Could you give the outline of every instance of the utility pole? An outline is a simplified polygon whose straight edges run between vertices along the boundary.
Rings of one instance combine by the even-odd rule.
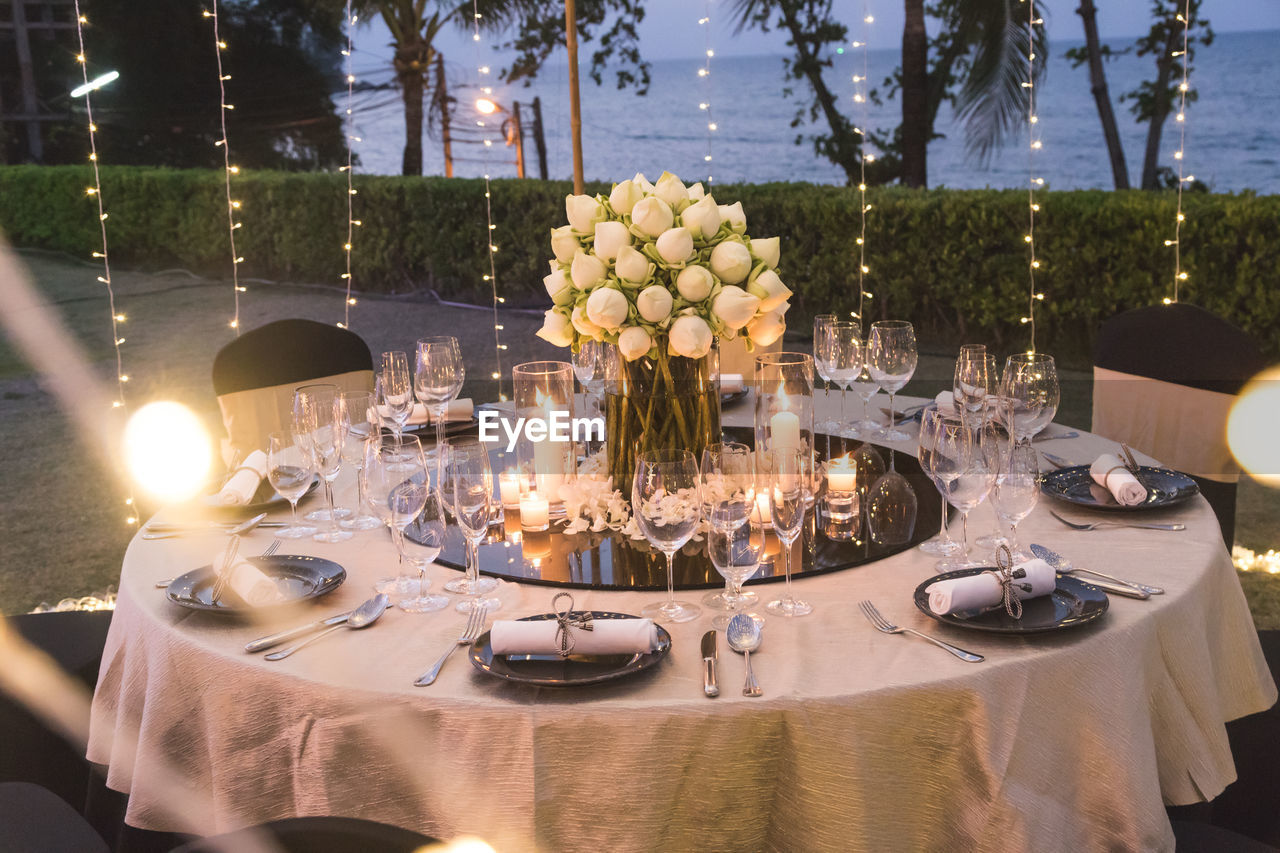
[[[26,128],[28,155],[35,163],[43,162],[42,137],[39,122],[37,118],[38,106],[33,61],[30,46],[24,0],[16,0],[10,4],[12,11],[12,24],[19,68],[22,108]]]
[[[520,106],[518,102],[513,102],[512,113],[513,133],[516,156],[517,177],[523,180],[526,176],[523,140],[524,136],[523,126],[520,113]]]
[[[542,180],[548,180],[547,153],[544,132],[540,97],[535,96],[532,103],[533,115],[533,135],[538,158],[540,176]]]
[[[453,161],[451,151],[451,141],[449,115],[449,103],[442,54],[436,53],[437,82],[437,96],[441,119],[441,129],[446,177],[453,177]]]
[[[578,61],[578,47],[576,27],[576,9],[575,0],[566,0],[566,42],[569,70],[571,133],[572,137],[574,191],[578,195],[583,194],[583,159],[581,133],[581,118],[579,92]]]

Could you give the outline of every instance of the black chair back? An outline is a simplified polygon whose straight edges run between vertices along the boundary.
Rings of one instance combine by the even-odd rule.
[[[428,845],[439,844],[437,840],[409,830],[368,820],[344,817],[300,817],[269,822],[252,828],[194,841],[175,849],[172,853],[220,853],[242,849],[262,849],[290,853],[368,853],[373,850],[382,853],[410,853]],[[251,839],[258,839],[262,846],[249,848],[245,842]]]
[[[332,325],[304,319],[287,319],[272,322],[246,333],[220,350],[213,363],[212,376],[215,394],[221,396],[235,392],[288,384],[300,384],[317,378],[361,370],[372,370],[372,357],[367,345],[355,332]]]

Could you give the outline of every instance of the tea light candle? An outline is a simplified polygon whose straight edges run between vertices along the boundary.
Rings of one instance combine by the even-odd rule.
[[[800,420],[798,416],[792,412],[783,410],[773,415],[770,422],[771,438],[770,450],[789,449],[798,449],[801,445]]]
[[[501,503],[504,509],[513,509],[520,506],[520,477],[515,468],[509,468],[499,475],[499,483]]]
[[[521,527],[525,530],[536,531],[546,530],[549,526],[549,502],[537,492],[530,492],[521,496],[519,502]]]
[[[850,457],[846,454],[830,461],[828,465],[827,476],[828,491],[836,492],[851,492],[856,490],[856,469]]]

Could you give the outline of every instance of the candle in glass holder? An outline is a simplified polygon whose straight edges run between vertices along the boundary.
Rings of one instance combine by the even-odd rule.
[[[769,492],[765,489],[756,493],[755,504],[755,509],[751,517],[751,524],[759,526],[764,526],[771,523],[771,512]]]
[[[520,503],[520,474],[515,468],[509,468],[499,474],[499,483],[501,503],[504,509],[513,509],[518,507]]]
[[[540,531],[547,530],[549,526],[549,504],[546,498],[541,496],[538,492],[534,491],[521,495],[519,503],[521,528],[527,531]]]
[[[845,454],[829,461],[827,471],[827,482],[828,490],[834,492],[851,492],[856,490],[856,469],[849,454]]]
[[[801,437],[800,420],[797,414],[786,410],[782,410],[773,415],[770,421],[771,443],[770,450],[793,449],[801,447]]]

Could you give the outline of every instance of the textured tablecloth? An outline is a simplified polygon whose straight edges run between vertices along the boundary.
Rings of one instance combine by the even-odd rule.
[[[1186,532],[1069,530],[1049,516],[1046,498],[1018,530],[1022,541],[1047,543],[1080,563],[1167,588],[1148,602],[1116,597],[1101,623],[1059,635],[1019,639],[943,628],[915,610],[910,592],[934,571],[934,560],[914,551],[859,568],[796,582],[797,594],[815,603],[814,615],[792,621],[769,617],[754,665],[765,696],[741,697],[742,660],[720,643],[720,699],[703,698],[699,641],[712,615],[671,627],[673,649],[651,672],[597,687],[564,691],[511,684],[476,673],[460,649],[431,688],[411,684],[456,636],[464,619],[452,610],[423,615],[392,611],[368,631],[344,632],[277,664],[243,652],[244,642],[287,624],[248,625],[170,605],[153,582],[197,566],[219,548],[219,540],[133,541],[125,557],[118,603],[94,699],[89,759],[109,766],[108,786],[130,794],[127,821],[136,827],[209,833],[285,816],[331,814],[377,819],[441,837],[476,834],[503,850],[547,849],[886,850],[1172,850],[1172,835],[1163,807],[1214,798],[1235,776],[1223,722],[1270,707],[1277,695],[1213,513],[1204,501],[1143,518],[1186,522]],[[284,550],[333,558],[348,569],[347,583],[311,608],[317,617],[352,607],[371,594],[371,580],[394,569],[394,551],[384,530],[337,545],[287,542]],[[865,597],[895,622],[944,637],[988,657],[983,664],[967,664],[918,639],[876,633],[856,609]],[[548,611],[554,589],[503,582],[499,594],[506,619]],[[654,594],[574,590],[576,606],[636,613]],[[1061,456],[1087,463],[1106,443],[1088,435],[1043,445]],[[270,543],[270,531],[255,531],[243,543],[247,554]],[[971,531],[989,531],[992,517],[984,505],[971,518]],[[456,572],[432,567],[436,589]],[[756,587],[766,601],[780,586]],[[725,422],[751,417],[738,409]]]

